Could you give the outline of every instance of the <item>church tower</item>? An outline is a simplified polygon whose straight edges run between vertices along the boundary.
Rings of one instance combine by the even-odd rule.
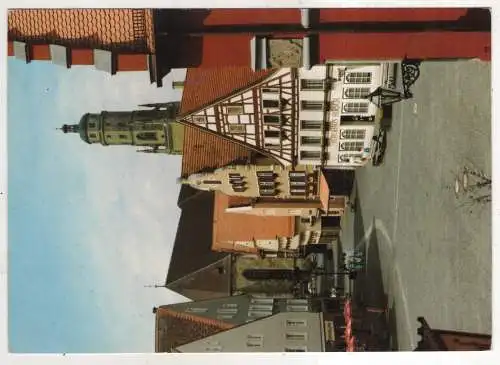
[[[99,143],[104,146],[117,145],[130,145],[142,148],[137,152],[176,154],[182,154],[184,130],[183,126],[175,121],[179,106],[179,102],[160,104],[148,104],[143,106],[153,108],[148,110],[137,110],[129,112],[113,112],[103,111],[99,114],[95,113],[88,113],[83,116],[78,124],[69,125],[64,124],[61,129],[64,133],[77,133],[83,141],[89,144]]]

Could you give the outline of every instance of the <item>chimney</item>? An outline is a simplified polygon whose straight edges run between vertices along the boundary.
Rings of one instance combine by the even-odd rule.
[[[184,87],[184,81],[173,81],[172,83],[172,87],[173,89],[182,90]]]

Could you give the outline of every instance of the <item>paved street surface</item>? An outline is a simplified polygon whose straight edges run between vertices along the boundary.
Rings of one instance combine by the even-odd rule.
[[[431,327],[491,334],[491,203],[474,203],[463,192],[455,193],[455,181],[464,166],[480,171],[491,177],[491,161],[490,64],[477,61],[429,62],[421,64],[421,75],[412,88],[414,98],[394,105],[392,122],[384,162],[378,167],[368,166],[357,171],[353,197],[356,203],[356,213],[348,212],[343,219],[341,241],[345,249],[355,247],[366,250],[367,267],[356,282],[356,299],[370,305],[383,304],[385,294],[388,298],[393,349],[412,350],[417,346],[417,316],[424,316]]]

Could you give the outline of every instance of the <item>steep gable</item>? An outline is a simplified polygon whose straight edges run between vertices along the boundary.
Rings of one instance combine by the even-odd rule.
[[[182,312],[175,311],[168,308],[161,307],[156,310],[155,347],[155,352],[171,352],[174,348],[212,335],[235,326],[222,321],[199,316]]]
[[[214,198],[212,192],[202,192],[190,196],[183,201],[181,215],[179,222],[166,280],[166,287],[179,293],[191,299],[202,299],[229,295],[230,279],[229,267],[230,263],[230,255],[226,253],[220,253],[211,251],[213,210]],[[202,277],[210,277],[210,281],[205,281]]]
[[[187,70],[184,89],[181,102],[180,115],[185,115],[201,109],[240,90],[247,88],[271,75],[275,70],[254,71],[248,67],[226,67],[222,68],[191,68]]]

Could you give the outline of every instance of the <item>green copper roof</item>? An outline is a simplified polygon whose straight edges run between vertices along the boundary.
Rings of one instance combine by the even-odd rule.
[[[88,137],[87,130],[88,123],[88,119],[90,115],[90,113],[85,113],[80,120],[79,125],[79,134],[81,139],[85,142],[89,144],[90,144]]]

